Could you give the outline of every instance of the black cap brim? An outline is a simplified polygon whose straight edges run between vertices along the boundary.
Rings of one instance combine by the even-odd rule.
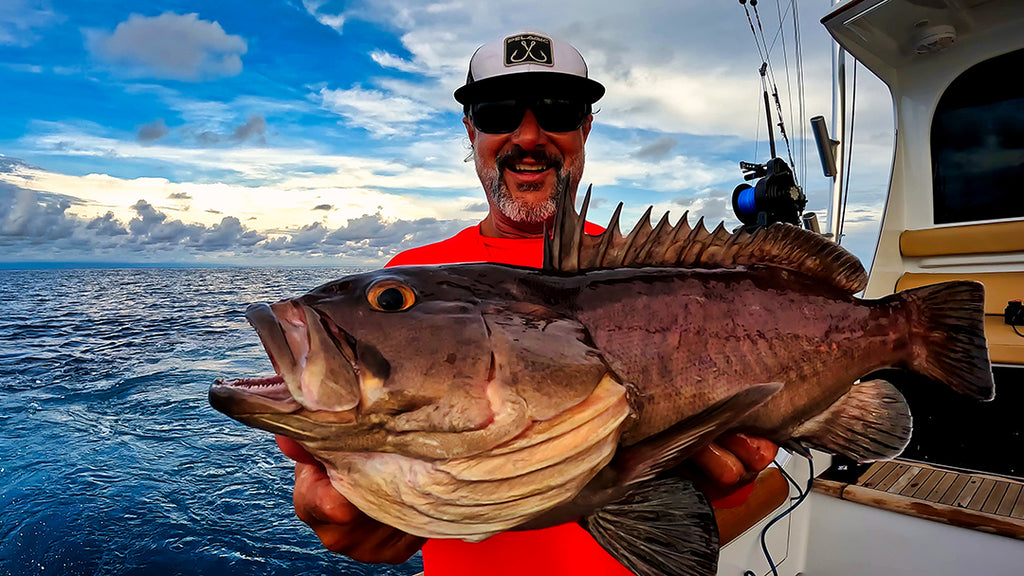
[[[544,72],[534,71],[492,77],[469,83],[456,90],[453,97],[460,103],[466,105],[487,101],[526,95],[540,95],[583,99],[589,104],[593,104],[605,94],[604,86],[593,80],[575,75],[556,72]]]

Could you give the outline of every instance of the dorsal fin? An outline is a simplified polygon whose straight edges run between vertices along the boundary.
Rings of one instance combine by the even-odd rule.
[[[650,223],[651,207],[628,235],[623,236],[618,227],[622,204],[618,205],[606,230],[597,236],[584,233],[585,219],[593,187],[588,187],[580,215],[576,212],[568,189],[561,191],[552,231],[545,231],[543,270],[549,272],[574,273],[592,270],[631,267],[676,267],[706,269],[739,268],[757,264],[790,270],[828,283],[853,294],[865,288],[867,275],[859,260],[844,249],[820,235],[789,224],[778,223],[750,232],[742,228],[734,234],[727,231],[722,222],[712,233],[705,229],[702,218],[691,228],[685,214],[673,227],[666,213],[654,228]]]

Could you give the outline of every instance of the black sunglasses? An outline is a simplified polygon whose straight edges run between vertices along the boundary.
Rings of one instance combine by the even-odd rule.
[[[474,125],[479,131],[490,134],[504,134],[513,132],[519,127],[527,109],[532,111],[541,129],[548,132],[570,132],[579,129],[585,119],[590,112],[590,105],[585,102],[577,100],[550,98],[538,98],[529,100],[517,99],[475,103],[470,106],[469,115]]]

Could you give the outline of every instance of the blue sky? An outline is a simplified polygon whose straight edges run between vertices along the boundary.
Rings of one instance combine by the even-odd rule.
[[[484,217],[486,206],[471,163],[460,108],[450,94],[464,79],[469,56],[479,44],[528,28],[566,38],[583,52],[593,77],[607,86],[588,145],[584,184],[594,184],[597,222],[608,218],[616,202],[626,202],[626,220],[632,224],[650,203],[677,216],[688,210],[710,222],[737,223],[731,213],[730,192],[742,179],[737,162],[768,159],[757,69],[761,64],[744,10],[735,0],[624,3],[599,1],[436,2],[284,0],[219,2],[165,1],[146,3],[6,0],[0,4],[0,192],[0,262],[83,261],[161,263],[380,265],[397,251],[444,238]],[[800,155],[799,130],[811,115],[830,115],[829,40],[818,22],[830,7],[825,1],[800,4],[806,106],[804,122],[796,118],[794,36],[790,22],[781,38],[774,33],[790,5],[762,2],[759,9],[772,46],[772,62],[810,211],[824,211],[828,187],[812,147]],[[871,258],[891,156],[892,110],[886,92],[862,70],[855,163],[845,244],[864,260]]]

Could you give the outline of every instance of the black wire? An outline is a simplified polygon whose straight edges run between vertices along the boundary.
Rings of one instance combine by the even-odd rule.
[[[762,49],[760,40],[754,27],[753,21],[751,18],[749,9],[745,2],[740,2],[743,4],[748,21],[762,62],[766,62],[766,57]]]
[[[1024,334],[1023,334],[1019,331],[1017,329],[1016,325],[1011,325],[1012,328],[1015,333],[1023,338],[1024,338]]]
[[[797,490],[798,494],[796,498],[791,498],[791,501],[802,497],[804,493],[803,491],[797,483],[787,471],[774,459],[773,462],[782,474],[793,487]]]
[[[802,504],[811,491],[814,479],[813,461],[809,458],[805,457],[808,463],[809,476],[806,487],[803,491],[792,477],[776,462],[776,464],[785,477],[796,489],[799,495],[793,504],[765,525],[760,534],[760,540],[762,551],[774,576],[778,576],[778,572],[777,567],[768,550],[766,542],[766,537],[768,530]],[[757,576],[753,571],[749,570],[744,572],[744,576]]]

